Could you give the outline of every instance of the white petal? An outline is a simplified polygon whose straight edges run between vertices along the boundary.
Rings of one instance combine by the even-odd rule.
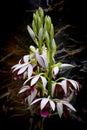
[[[25,63],[29,61],[29,59],[30,55],[25,55],[23,58],[23,59]]]
[[[61,84],[61,86],[63,89],[66,95],[67,91],[67,80],[63,80],[60,84]]]
[[[10,68],[13,69],[19,66],[21,64],[17,64],[13,66]]]
[[[51,100],[49,100],[50,104],[51,107],[54,112],[55,109],[55,103]]]
[[[40,65],[44,68],[46,68],[44,60],[42,56],[38,54],[36,54],[36,58],[39,64]]]
[[[39,77],[41,77],[44,88],[45,89],[46,89],[47,81],[45,77],[41,76]]]
[[[37,92],[37,90],[35,88],[34,90],[31,94],[30,96],[29,94],[28,100],[29,105],[30,104],[36,96]]]
[[[48,61],[46,55],[42,54],[44,55],[41,55],[44,61],[45,67],[46,68],[48,68]]]
[[[31,76],[33,71],[33,68],[31,64],[29,64],[28,69],[28,80]]]
[[[40,75],[36,75],[38,76],[34,76],[34,79],[33,77],[30,84],[32,87],[35,83],[36,85],[36,83],[38,80],[39,79]]]
[[[24,79],[28,76],[28,72],[26,70],[23,74],[23,79]]]
[[[23,83],[24,86],[30,79],[28,79],[24,81],[26,82]]]
[[[49,100],[48,98],[43,98],[40,105],[41,110],[45,107]]]
[[[72,84],[75,89],[79,88],[79,87],[76,81],[74,80],[69,79],[68,81]]]
[[[19,92],[18,91],[19,94],[24,92],[30,88],[28,85],[24,85],[26,86],[23,86]]]
[[[73,65],[69,64],[61,64],[61,66],[59,68],[63,70],[70,69],[74,67]]]
[[[23,63],[25,64],[21,64],[17,65],[17,66],[13,71],[13,72],[27,65],[29,63]]]
[[[31,77],[26,80],[25,81],[23,84],[24,85],[30,80],[35,76],[33,76]]]
[[[56,85],[56,83],[52,84],[52,97],[53,97]]]
[[[59,71],[59,67],[57,66],[53,68],[54,75],[57,75]]]
[[[32,105],[36,103],[42,99],[43,98],[37,98],[39,99],[35,99],[30,105]]]
[[[23,67],[18,71],[17,75],[18,73],[18,75],[21,74],[27,69],[28,65]]]
[[[62,103],[71,109],[71,110],[76,111],[74,107],[69,103],[66,101],[62,101]]]
[[[60,119],[63,113],[63,106],[62,102],[58,102],[57,105],[57,109]]]

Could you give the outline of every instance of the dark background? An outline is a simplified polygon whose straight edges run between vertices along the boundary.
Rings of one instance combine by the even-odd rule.
[[[26,22],[28,14],[27,12],[26,14],[26,10],[30,10],[36,7],[37,8],[36,2],[34,2],[34,0],[31,2],[28,0],[1,0],[0,3],[0,43],[1,49],[2,51],[4,47],[6,49],[8,43],[7,41],[10,36],[15,33],[19,25],[21,25],[21,22]],[[86,84],[87,82],[87,57],[87,49],[85,49],[85,53],[79,53],[79,55],[75,57],[75,63],[76,61],[78,65],[80,62],[80,58],[83,60],[85,60],[84,63],[86,65],[80,64],[80,67],[77,68],[77,72],[75,69],[76,74],[78,74],[78,68],[81,69],[83,69],[80,73],[82,79],[80,80],[83,85],[85,86],[83,90],[80,93],[77,99],[77,103],[76,106],[78,110],[78,113],[79,117],[74,116],[70,117],[69,117],[65,120],[66,119],[61,119],[61,120],[56,116],[51,118],[48,123],[48,120],[46,120],[47,127],[46,125],[46,130],[47,130],[51,128],[55,129],[59,128],[66,129],[76,129],[83,130],[87,129],[86,122],[87,124],[87,96],[86,98],[87,88]],[[80,1],[78,0],[64,0],[62,12],[57,15],[53,16],[55,17],[59,16],[61,18],[62,16],[63,21],[61,21],[65,24],[71,24],[76,27],[78,29],[71,33],[69,30],[69,32],[75,38],[80,41],[81,39],[81,43],[77,45],[80,46],[84,45],[86,48],[87,46],[87,5],[85,0]],[[3,100],[0,99],[0,103],[2,106],[0,106],[0,121],[1,119],[0,128],[1,126],[0,130],[10,130],[14,129],[19,130],[29,130],[29,121],[27,116],[25,112],[25,116],[10,117],[11,114],[12,116],[13,111],[9,110],[10,109],[2,111],[2,107],[5,102],[5,106],[9,106],[6,96]],[[2,58],[4,54],[3,55],[1,50],[1,57]],[[0,67],[2,68],[3,64],[2,62]],[[1,79],[3,78],[3,75],[1,73]],[[83,108],[85,108],[85,112],[83,112]],[[32,4],[31,3],[32,3],[34,4],[32,8],[31,6]],[[5,65],[4,68],[6,71]],[[60,24],[61,26],[61,22],[60,20]],[[11,44],[13,47],[15,46]],[[56,13],[56,10],[52,10],[55,11]],[[10,48],[9,44],[8,47]],[[1,81],[0,82],[2,82],[2,79]],[[56,122],[58,121],[59,123]],[[84,81],[85,79],[85,83]]]

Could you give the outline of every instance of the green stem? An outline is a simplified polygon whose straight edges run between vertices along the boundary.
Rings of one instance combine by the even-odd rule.
[[[50,42],[49,44],[49,49],[48,47],[49,51],[49,70],[48,77],[49,75],[48,82],[48,93],[51,97],[51,91],[52,79],[52,47]]]

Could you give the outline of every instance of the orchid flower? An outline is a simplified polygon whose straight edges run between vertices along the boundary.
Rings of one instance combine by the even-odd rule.
[[[48,97],[48,98],[45,98],[45,97],[44,98],[39,98],[35,100],[30,105],[34,105],[35,103],[40,102],[40,109],[41,110],[40,113],[41,113],[41,116],[45,117],[48,116],[48,111],[50,107],[53,111],[55,111],[55,104],[54,101],[52,100]],[[47,109],[46,107],[48,107]],[[47,105],[48,105],[48,106]],[[45,110],[45,111],[44,110]],[[47,112],[46,112],[47,111]]]
[[[60,119],[63,113],[63,106],[65,105],[67,108],[68,109],[75,111],[76,111],[74,107],[68,102],[63,100],[59,100],[61,101],[56,102],[57,107],[57,111],[59,115]]]
[[[32,56],[34,55],[24,55],[26,56],[22,56],[24,57],[20,59],[19,63],[13,66],[12,68],[13,72],[17,71],[17,75],[24,74],[24,79],[27,75],[28,77],[29,78],[30,78],[33,72],[33,67],[34,67],[31,63],[30,65],[29,59],[34,57]]]

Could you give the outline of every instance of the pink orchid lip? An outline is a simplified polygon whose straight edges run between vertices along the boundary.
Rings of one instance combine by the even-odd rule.
[[[16,75],[14,78],[14,80],[21,79],[23,78],[23,75],[21,73],[20,75]]]
[[[31,93],[34,92],[34,87],[31,87],[31,91],[30,89]]]
[[[40,113],[41,117],[47,117],[49,113],[48,112],[48,111],[41,110]]]

